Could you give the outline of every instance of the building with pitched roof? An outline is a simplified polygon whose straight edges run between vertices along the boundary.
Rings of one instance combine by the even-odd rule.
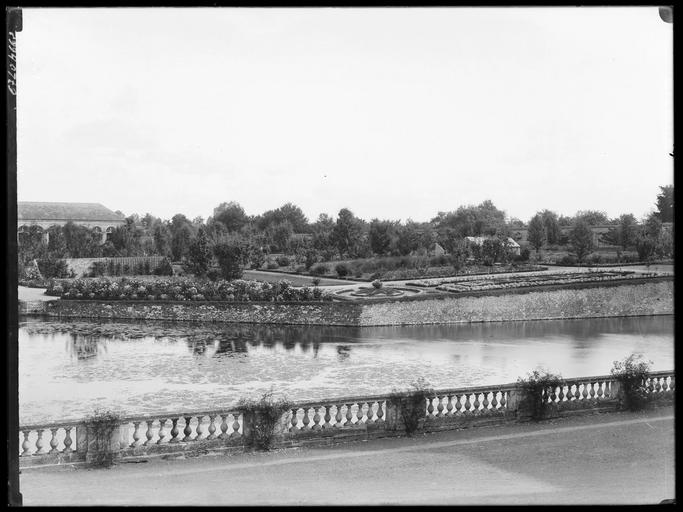
[[[115,228],[126,224],[125,217],[121,214],[112,211],[99,203],[40,202],[17,202],[18,233],[22,233],[32,226],[38,226],[44,233],[44,240],[48,240],[47,229],[53,226],[63,226],[70,221],[77,225],[81,225],[101,233],[103,244]]]

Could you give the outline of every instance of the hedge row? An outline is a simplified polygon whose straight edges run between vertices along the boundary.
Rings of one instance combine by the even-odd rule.
[[[238,302],[261,301],[294,301],[333,300],[331,295],[316,287],[293,288],[287,280],[274,283],[266,283],[255,281],[236,280],[202,281],[190,278],[177,280],[160,279],[151,281],[125,278],[118,280],[103,278],[94,279],[56,280],[50,281],[46,294],[67,299],[94,300],[145,300],[168,301],[233,301]]]

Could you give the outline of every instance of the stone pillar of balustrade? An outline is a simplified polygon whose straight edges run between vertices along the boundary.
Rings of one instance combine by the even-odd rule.
[[[77,451],[81,453],[85,452],[85,461],[89,464],[94,462],[98,454],[98,449],[96,436],[93,427],[85,423],[77,425]],[[116,426],[109,437],[108,444],[105,444],[111,452],[114,461],[121,457],[121,440],[128,441],[130,425],[126,424]]]
[[[405,429],[402,414],[402,401],[388,398],[386,402],[385,419],[386,423],[385,428],[386,431],[404,431]]]
[[[509,415],[513,418],[521,420],[525,420],[531,418],[531,410],[524,406],[524,391],[519,387],[515,387],[508,392],[507,405],[507,410],[505,414]]]

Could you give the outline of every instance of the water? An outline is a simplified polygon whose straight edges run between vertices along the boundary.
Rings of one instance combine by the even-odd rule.
[[[424,377],[433,387],[440,388],[509,383],[540,366],[568,377],[608,374],[613,361],[639,351],[652,361],[654,370],[674,369],[673,316],[623,318],[363,328],[211,324],[119,321],[113,322],[58,322],[35,319],[21,321],[19,331],[19,382],[20,418],[21,424],[83,418],[98,408],[112,409],[128,415],[166,412],[197,411],[228,407],[242,397],[257,398],[270,389],[293,400],[379,393],[408,388],[418,377]]]

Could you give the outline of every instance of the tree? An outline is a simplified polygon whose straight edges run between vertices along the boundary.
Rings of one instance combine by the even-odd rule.
[[[419,245],[419,234],[414,223],[408,222],[404,225],[399,225],[396,229],[395,250],[400,255],[405,256],[418,249]]]
[[[241,230],[248,222],[249,220],[244,210],[239,203],[232,201],[227,203],[223,203],[214,209],[214,220],[223,223],[229,232],[233,232]]]
[[[505,220],[505,212],[496,208],[490,200],[486,200],[477,206],[471,205],[459,207],[456,211],[447,213],[443,212],[439,212],[438,216],[431,221],[438,229],[453,228],[458,238],[468,236],[494,235],[498,233],[508,234],[508,226]]]
[[[265,230],[272,226],[288,222],[291,226],[294,233],[305,233],[309,231],[309,227],[308,220],[302,210],[297,206],[292,203],[287,203],[276,209],[267,211],[256,219],[256,223],[260,230]]]
[[[369,242],[373,253],[381,256],[385,254],[389,251],[392,242],[393,222],[387,220],[381,221],[375,218],[371,222],[369,228]]]
[[[603,241],[611,245],[619,246],[624,251],[634,245],[637,232],[637,222],[635,218],[632,214],[622,214],[616,222],[616,226],[610,229],[608,233],[605,234],[601,237]]]
[[[69,257],[75,258],[92,257],[98,257],[101,253],[101,249],[100,245],[101,235],[91,230],[84,226],[74,224],[73,222],[69,221],[63,227],[64,238],[66,246],[66,250]]]
[[[529,221],[528,232],[528,241],[535,249],[538,255],[540,248],[546,243],[546,232],[542,214],[537,214]]]
[[[331,236],[335,226],[335,222],[328,214],[320,214],[316,222],[311,225],[311,229],[313,234],[313,247],[320,251],[329,250],[334,245],[331,240]]]
[[[188,255],[189,267],[194,274],[198,276],[205,276],[211,265],[212,256],[212,252],[209,244],[209,240],[204,228],[200,227],[196,236],[191,242],[188,251]]]
[[[553,245],[559,243],[561,233],[560,228],[558,215],[554,212],[546,209],[540,212],[545,230],[545,235],[547,243]]]
[[[584,219],[579,219],[575,224],[570,234],[570,241],[573,251],[576,255],[579,262],[583,262],[586,256],[591,253],[594,247],[593,234],[588,223]]]
[[[192,229],[189,223],[180,225],[172,234],[171,243],[171,250],[174,261],[181,261],[188,253],[190,244],[193,237]]]
[[[492,265],[503,256],[504,248],[502,243],[499,238],[488,238],[483,241],[481,249],[484,264],[488,266]]]
[[[455,272],[459,272],[463,268],[464,268],[470,255],[470,250],[469,245],[465,239],[459,239],[453,243],[450,253],[450,262]]]
[[[218,262],[223,278],[229,280],[237,279],[241,278],[242,274],[241,262],[242,256],[241,250],[239,246],[233,243],[227,242],[222,242],[215,245],[213,249],[214,254]]]
[[[657,197],[656,205],[658,210],[657,215],[662,222],[673,222],[674,216],[674,190],[673,185],[668,185],[660,188],[661,192]]]
[[[353,252],[354,245],[358,243],[361,233],[361,227],[358,220],[349,209],[343,208],[339,211],[337,220],[331,235],[332,240],[337,247],[341,256]]]
[[[37,258],[43,258],[48,250],[48,246],[43,241],[43,230],[37,226],[29,226],[18,235],[18,251],[19,261],[25,265]],[[58,256],[63,258],[63,253]]]
[[[575,223],[580,220],[583,221],[590,226],[609,224],[609,220],[605,212],[593,210],[582,210],[577,212],[574,218],[575,219]]]
[[[290,222],[286,220],[274,225],[269,228],[270,235],[278,251],[283,252],[288,252],[290,239],[294,231]]]
[[[152,228],[152,235],[156,253],[161,256],[169,256],[171,253],[171,233],[167,225],[162,222],[155,222]]]

